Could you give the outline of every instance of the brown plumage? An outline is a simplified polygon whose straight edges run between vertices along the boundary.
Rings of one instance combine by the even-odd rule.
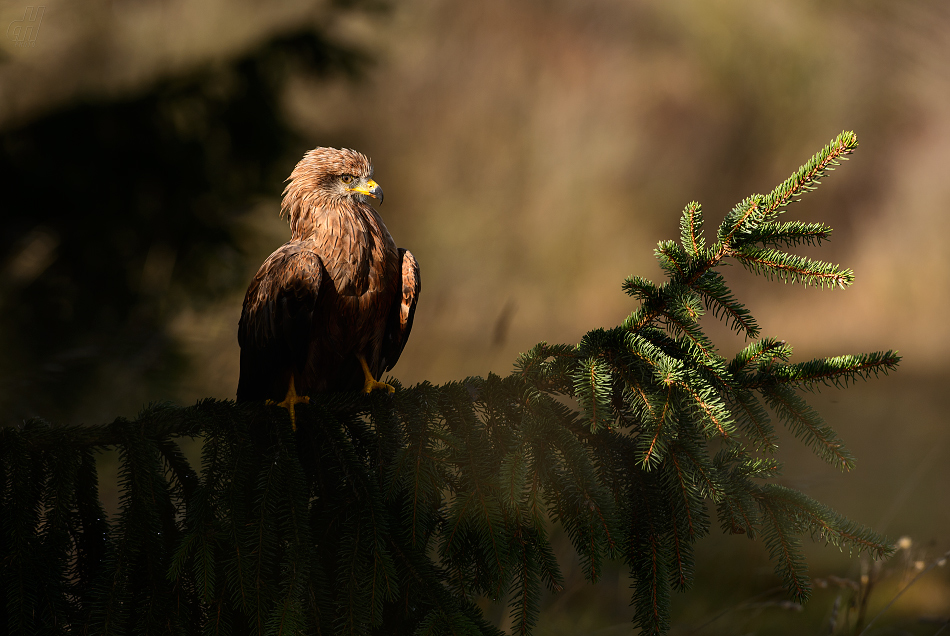
[[[396,364],[410,332],[420,288],[419,267],[410,252],[397,247],[378,213],[366,201],[367,195],[382,200],[382,191],[372,179],[372,166],[365,155],[349,149],[317,148],[306,153],[291,174],[282,203],[282,214],[289,218],[292,238],[267,258],[247,289],[238,331],[241,354],[237,401],[268,400],[279,401],[286,397],[292,380],[298,395],[387,387],[379,384],[371,385],[360,364],[361,356],[375,380]],[[293,401],[288,407],[293,418]]]

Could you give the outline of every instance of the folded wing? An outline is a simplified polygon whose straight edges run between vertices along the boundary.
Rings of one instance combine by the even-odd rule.
[[[278,249],[265,261],[249,286],[244,302],[237,336],[241,347],[240,376],[237,393],[237,401],[283,399],[292,373],[299,379],[305,369],[313,327],[313,318],[324,275],[323,265],[316,253],[297,242],[291,242]]]
[[[401,293],[397,293],[391,308],[381,354],[382,368],[386,371],[392,369],[398,360],[409,336],[412,326],[416,306],[421,288],[421,283],[419,267],[413,255],[405,249],[399,248],[401,276]]]

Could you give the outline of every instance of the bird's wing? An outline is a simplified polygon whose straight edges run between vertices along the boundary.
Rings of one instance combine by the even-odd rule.
[[[240,377],[237,395],[239,401],[272,398],[276,390],[279,398],[286,389],[289,373],[295,369],[299,372],[305,367],[314,312],[324,274],[323,264],[317,254],[300,243],[290,242],[278,249],[264,262],[248,288],[245,298],[238,330],[238,339],[241,349]]]
[[[382,368],[387,371],[393,368],[399,358],[411,331],[416,306],[421,288],[421,283],[419,266],[411,253],[400,247],[401,293],[396,296],[389,315],[385,338],[382,349]]]

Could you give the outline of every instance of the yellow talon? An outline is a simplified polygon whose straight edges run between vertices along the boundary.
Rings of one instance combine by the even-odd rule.
[[[373,376],[369,369],[364,357],[361,355],[357,355],[363,370],[365,378],[364,386],[362,390],[365,393],[370,393],[374,390],[380,389],[384,389],[391,394],[396,390],[390,385],[377,381]]]
[[[296,431],[295,411],[294,408],[296,404],[301,403],[309,404],[310,400],[309,396],[298,396],[295,389],[295,385],[293,375],[291,375],[288,391],[283,401],[279,403],[269,399],[265,403],[271,405],[276,405],[286,409],[289,414],[293,430]]]

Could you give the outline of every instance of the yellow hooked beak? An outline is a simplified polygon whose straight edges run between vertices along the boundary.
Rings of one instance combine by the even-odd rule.
[[[373,180],[370,179],[352,188],[349,188],[350,191],[366,195],[375,198],[382,204],[384,195],[381,187]]]

